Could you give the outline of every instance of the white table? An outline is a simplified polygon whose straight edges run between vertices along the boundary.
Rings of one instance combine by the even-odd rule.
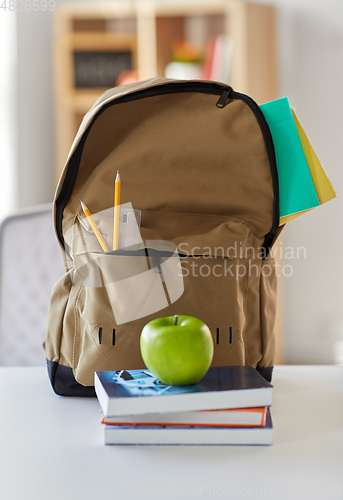
[[[299,500],[328,500],[343,499],[343,368],[318,366],[276,366],[273,377],[274,395],[272,411],[274,427],[274,445],[270,447],[230,447],[104,446],[102,440],[101,415],[96,399],[62,398],[53,393],[44,368],[0,368],[0,500],[86,500],[90,499],[129,500],[137,498],[245,498]]]

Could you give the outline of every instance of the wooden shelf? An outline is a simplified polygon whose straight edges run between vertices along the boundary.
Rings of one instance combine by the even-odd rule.
[[[114,58],[116,53],[123,58],[121,64],[131,53],[131,65],[141,80],[157,76],[163,76],[166,65],[171,61],[172,47],[176,40],[189,38],[188,29],[191,21],[201,19],[203,50],[209,37],[217,34],[228,33],[233,41],[232,77],[229,83],[235,90],[248,94],[260,103],[277,98],[277,52],[276,11],[273,6],[246,2],[238,0],[212,0],[195,2],[187,0],[139,0],[134,1],[103,3],[66,4],[58,6],[55,11],[54,42],[55,52],[55,105],[56,127],[56,181],[60,174],[82,117],[106,89],[114,85],[115,81],[109,85],[92,88],[85,86],[81,88],[75,84],[75,54],[82,52],[84,58],[89,53],[104,54]]]

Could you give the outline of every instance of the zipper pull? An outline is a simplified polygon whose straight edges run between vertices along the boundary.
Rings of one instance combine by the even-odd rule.
[[[160,255],[154,254],[152,260],[152,266],[154,270],[154,272],[159,274],[161,275],[161,279],[164,283],[165,280],[164,279],[162,270],[161,265],[161,259]]]
[[[217,107],[220,108],[224,108],[226,104],[228,98],[232,90],[232,88],[230,87],[223,87],[222,89],[222,93],[219,98],[216,104]]]

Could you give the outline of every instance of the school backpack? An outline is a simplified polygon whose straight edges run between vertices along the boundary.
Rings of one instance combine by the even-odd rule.
[[[274,332],[276,301],[276,273],[272,247],[279,233],[279,202],[278,181],[273,142],[269,128],[257,104],[248,96],[233,90],[230,86],[210,81],[183,81],[155,78],[150,80],[118,87],[106,91],[84,117],[71,149],[57,188],[54,203],[54,221],[58,240],[63,253],[67,273],[53,286],[49,310],[46,349],[48,372],[54,391],[59,395],[94,396],[94,371],[144,368],[139,342],[143,326],[154,318],[185,314],[199,318],[210,327],[214,344],[213,366],[253,365],[267,380],[271,380],[274,358]],[[114,180],[119,169],[122,183],[121,204],[140,211],[140,245],[112,250]],[[86,204],[110,250],[104,253],[80,206],[80,199]]]

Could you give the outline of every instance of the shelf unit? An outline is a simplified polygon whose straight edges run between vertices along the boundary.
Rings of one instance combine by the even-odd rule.
[[[272,6],[233,0],[194,1],[190,0],[139,0],[126,2],[65,4],[57,7],[55,13],[54,40],[55,58],[56,181],[59,177],[75,134],[83,116],[107,87],[89,88],[76,88],[74,78],[73,53],[79,50],[97,51],[130,50],[132,54],[132,67],[137,70],[139,79],[143,80],[156,76],[163,76],[165,66],[171,61],[173,41],[181,38],[202,43],[204,48],[209,37],[221,33],[228,33],[233,40],[234,48],[231,85],[238,91],[249,94],[259,103],[268,101],[277,97],[277,62],[276,9]]]

